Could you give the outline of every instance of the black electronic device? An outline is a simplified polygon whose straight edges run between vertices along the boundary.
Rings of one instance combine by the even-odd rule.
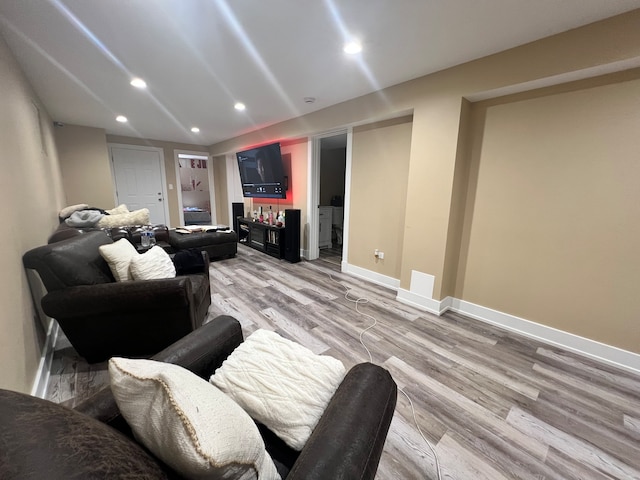
[[[257,147],[236,153],[241,181],[243,196],[255,198],[286,198],[286,183],[281,152],[279,143],[274,143]]]
[[[244,203],[234,203],[236,202],[232,203],[232,220],[233,230],[237,233],[239,234],[238,223],[238,217],[244,217]]]
[[[300,235],[301,213],[300,209],[285,209],[285,238],[284,259],[292,263],[300,262]]]

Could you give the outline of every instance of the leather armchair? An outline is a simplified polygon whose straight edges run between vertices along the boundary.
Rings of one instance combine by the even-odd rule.
[[[388,371],[372,363],[362,363],[351,368],[340,385],[306,444],[300,452],[293,450],[264,426],[258,425],[267,449],[284,480],[319,480],[374,479],[389,427],[394,413],[397,397],[397,386]],[[151,358],[155,360],[178,364],[188,369],[207,380],[226,358],[243,340],[241,327],[237,320],[229,316],[219,316]],[[75,410],[98,420],[133,438],[130,428],[120,413],[109,388],[105,388],[77,406]],[[180,478],[163,465],[170,478]]]
[[[65,480],[70,478],[113,479],[135,478],[154,479],[181,479],[179,475],[153,456],[135,441],[127,424],[120,414],[110,389],[106,387],[79,405],[74,410],[26,395],[0,389],[0,443],[3,447],[0,465],[0,478],[27,480],[38,479]],[[373,480],[395,408],[397,388],[389,373],[381,367],[364,362],[352,368],[342,382],[303,449],[299,452],[292,450],[264,427],[260,428],[266,447],[284,480]],[[206,379],[243,340],[240,324],[232,317],[221,315],[154,356],[155,360],[179,364]]]
[[[114,242],[102,231],[92,231],[28,251],[23,257],[24,267],[37,271],[47,291],[41,302],[43,312],[56,320],[77,352],[90,363],[103,361],[114,355],[129,356],[147,356],[156,353],[199,327],[206,317],[211,302],[208,269],[209,262],[206,253],[202,272],[167,279],[115,282],[107,263],[100,255],[98,246]]]

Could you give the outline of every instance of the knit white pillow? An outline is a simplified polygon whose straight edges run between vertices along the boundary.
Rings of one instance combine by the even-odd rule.
[[[130,273],[130,265],[133,258],[139,255],[134,246],[127,240],[123,238],[113,243],[99,246],[99,251],[101,255],[107,262],[114,277],[118,282],[127,281],[133,279]]]
[[[126,213],[113,214],[109,215],[104,215],[99,221],[97,225],[100,228],[110,228],[122,226],[139,225],[145,225],[150,223],[149,210],[146,208],[141,209]]]
[[[188,370],[176,365],[148,360],[136,360],[114,357],[109,362],[111,388],[121,413],[131,427],[136,438],[155,455],[185,478],[202,480],[223,478],[249,480],[281,480],[275,466],[265,449],[264,443],[254,422],[238,405],[216,388]]]
[[[260,329],[253,333],[238,347],[229,356],[210,378],[210,382],[231,397],[253,418],[267,427],[291,447],[297,450],[302,449],[345,375],[344,365],[338,360],[329,356],[316,355],[305,347],[282,337],[276,333]]]
[[[175,266],[169,255],[160,247],[156,245],[145,253],[137,255],[131,258],[130,268],[130,272],[133,280],[146,280],[168,278],[174,278],[176,274]]]
[[[116,207],[112,209],[106,210],[104,211],[110,215],[116,215],[125,213],[129,213],[129,211],[126,205],[127,204],[121,204]]]

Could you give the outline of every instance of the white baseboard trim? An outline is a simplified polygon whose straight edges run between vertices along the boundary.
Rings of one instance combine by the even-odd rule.
[[[45,398],[47,386],[48,385],[56,341],[59,331],[59,324],[54,320],[49,318],[49,325],[41,357],[35,379],[31,391],[31,395],[41,398]]]
[[[381,286],[396,290],[399,288],[400,280],[395,278],[352,265],[342,260],[341,267],[341,272],[349,274],[364,279]]]
[[[442,300],[436,300],[419,295],[404,289],[398,288],[397,300],[404,303],[437,315],[441,315],[449,310],[463,314],[467,316],[543,342],[552,345],[574,352],[599,361],[637,374],[640,373],[640,354],[635,353],[528,320],[452,297],[447,297]]]
[[[447,309],[490,324],[495,325],[520,334],[588,357],[637,374],[640,373],[640,354],[628,351],[557,329],[508,314],[448,296],[445,301],[449,299],[450,305]]]
[[[420,295],[399,287],[399,280],[372,272],[362,268],[351,265],[342,261],[342,271],[397,291],[396,299],[402,303],[406,304],[439,316],[450,310],[505,329],[567,350],[640,375],[640,354],[628,351],[551,327],[452,297],[447,297],[442,300],[437,300]]]
[[[398,288],[396,299],[402,303],[404,303],[440,316],[449,309],[450,302],[448,300],[452,297],[448,297],[441,301],[423,296],[402,288]]]

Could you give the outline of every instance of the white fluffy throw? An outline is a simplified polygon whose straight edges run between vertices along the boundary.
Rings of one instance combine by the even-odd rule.
[[[345,375],[345,368],[341,362],[333,357],[317,355],[301,345],[286,339],[273,332],[265,330],[257,330],[244,341],[227,359],[211,378],[210,382],[231,397],[253,418],[266,426],[290,446],[298,451],[302,449]]]

